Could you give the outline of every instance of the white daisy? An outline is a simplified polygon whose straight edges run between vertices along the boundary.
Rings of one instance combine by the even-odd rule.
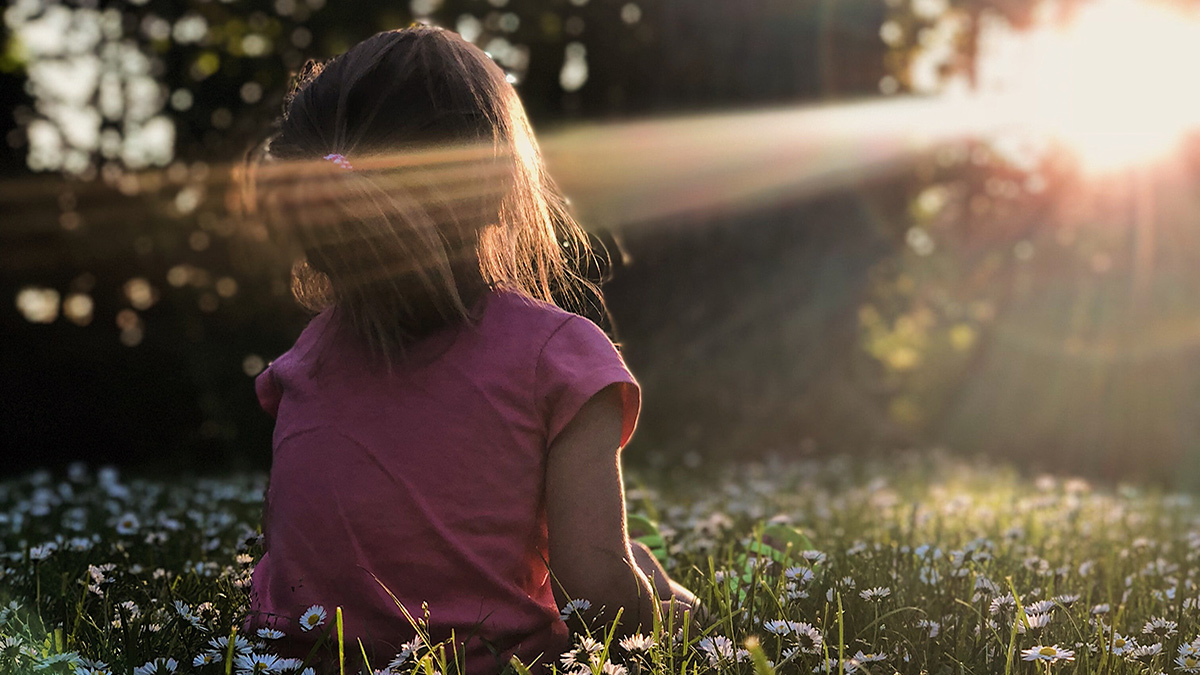
[[[716,635],[708,637],[704,637],[697,642],[697,647],[708,657],[710,664],[714,667],[724,662],[732,662],[736,657],[736,651],[733,642],[727,637],[720,635]]]
[[[790,601],[794,601],[804,599],[810,597],[809,591],[788,587],[781,597],[781,604]]]
[[[1165,638],[1173,636],[1177,632],[1178,624],[1174,622],[1161,617],[1155,617],[1145,623],[1142,630],[1142,634],[1150,634]]]
[[[921,582],[928,585],[936,585],[940,583],[942,579],[940,572],[935,568],[928,565],[923,565],[919,571],[918,577]]]
[[[260,638],[272,640],[278,639],[284,637],[285,633],[275,629],[265,627],[257,629],[256,633]]]
[[[208,644],[213,651],[217,651],[223,654],[227,652],[229,641],[227,635],[210,639]],[[251,650],[251,646],[249,640],[241,635],[236,635],[234,642],[234,648],[235,654],[248,654]]]
[[[1175,659],[1177,670],[1187,673],[1200,673],[1200,657],[1192,656],[1180,656]]]
[[[1027,631],[1026,620],[1028,623],[1028,629],[1036,630],[1045,626],[1051,622],[1051,615],[1047,613],[1032,614],[1026,614],[1025,622],[1018,617],[1015,622],[1018,632],[1023,634]]]
[[[234,665],[238,672],[243,674],[254,673],[276,673],[280,671],[280,659],[274,655],[263,653],[265,654],[252,653],[239,655],[234,661]]]
[[[128,512],[118,518],[115,524],[115,528],[118,534],[127,535],[136,533],[140,526],[140,522],[135,514]]]
[[[88,572],[94,583],[99,584],[114,581],[106,573],[113,571],[116,567],[114,563],[107,563],[99,566],[88,564]]]
[[[36,546],[31,547],[29,553],[29,559],[36,561],[40,561],[46,559],[58,549],[57,543],[53,541],[48,541]]]
[[[1014,597],[1010,593],[1003,596],[999,596],[993,599],[990,604],[989,609],[989,614],[998,614],[1016,609],[1016,602]]]
[[[414,655],[422,643],[419,636],[402,645],[400,650],[389,663],[385,670],[391,672],[398,672],[403,669],[410,659]]]
[[[170,673],[174,673],[177,667],[177,661],[172,658],[164,658],[160,657],[147,662],[141,666],[137,667],[133,670],[134,675],[166,675]]]
[[[805,550],[800,553],[801,557],[813,564],[822,564],[826,559],[826,554],[818,550]]]
[[[57,665],[65,663],[72,664],[81,664],[80,656],[74,652],[62,652],[64,653],[53,654],[44,658],[39,660],[34,666],[34,670],[43,670],[52,668]]]
[[[884,661],[887,657],[887,654],[877,653],[865,653],[860,649],[850,660],[857,665]]]
[[[95,673],[102,673],[111,671],[107,663],[99,660],[92,660],[85,657],[80,657],[80,662],[81,666],[90,669]]]
[[[1053,610],[1056,606],[1054,600],[1043,600],[1028,604],[1024,608],[1027,614],[1046,614]]]
[[[890,588],[880,586],[866,589],[860,592],[860,595],[863,599],[868,601],[881,599],[890,595],[891,591]]]
[[[591,605],[590,601],[583,599],[573,599],[568,601],[560,611],[560,617],[565,620],[574,614],[590,609]]]
[[[653,637],[647,636],[640,633],[637,633],[621,639],[619,642],[620,646],[627,651],[637,653],[646,652],[653,648],[656,643]]]
[[[973,588],[976,590],[988,591],[993,595],[998,595],[1000,592],[1000,586],[986,577],[981,575],[982,576],[977,577]]]
[[[771,620],[763,623],[763,627],[766,631],[780,636],[792,633],[791,622],[784,620]]]
[[[562,654],[560,660],[566,670],[580,668],[591,668],[598,660],[598,655],[604,646],[589,636],[580,637],[574,648]]]
[[[1122,655],[1132,650],[1137,647],[1136,643],[1131,639],[1127,638],[1119,633],[1114,633],[1111,644],[1111,650],[1114,655]]]
[[[604,675],[628,675],[628,670],[622,665],[611,662],[606,660],[601,669],[601,673]]]
[[[223,657],[219,652],[207,651],[197,655],[193,660],[193,666],[201,666],[221,662]]]
[[[312,605],[301,615],[299,623],[302,631],[309,631],[324,624],[327,618],[327,613],[323,606],[317,605]]]
[[[784,571],[784,576],[787,581],[802,584],[812,581],[815,575],[810,568],[801,566],[788,567]]]
[[[816,654],[822,652],[823,642],[823,637],[819,630],[810,624],[805,622],[792,622],[792,628],[799,647],[804,652],[810,654]]]
[[[940,632],[940,624],[939,622],[927,619],[921,619],[916,622],[917,627],[927,629],[929,633],[929,638],[936,638]]]
[[[840,665],[837,659],[830,657],[812,668],[812,673],[834,673],[843,672],[847,674],[852,674],[858,671],[859,666],[851,659]]]
[[[1074,661],[1074,652],[1071,650],[1060,649],[1057,645],[1049,646],[1038,645],[1028,649],[1022,650],[1022,659],[1028,661],[1044,661],[1052,663],[1062,660],[1067,661]]]
[[[1146,659],[1154,657],[1163,652],[1163,643],[1157,642],[1146,645],[1136,645],[1132,650],[1128,652],[1129,657],[1136,659]]]

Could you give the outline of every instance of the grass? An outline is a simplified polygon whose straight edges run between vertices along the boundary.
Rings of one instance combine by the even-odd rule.
[[[568,669],[597,673],[948,673],[1099,673],[1115,675],[1200,671],[1200,506],[1194,498],[1132,486],[1096,487],[1078,479],[1024,478],[1010,468],[963,462],[928,452],[868,462],[839,458],[819,461],[746,464],[706,477],[692,471],[667,474],[629,473],[628,508],[657,520],[669,543],[668,571],[700,596],[715,619],[702,635],[684,635],[662,626],[638,640],[615,641],[608,626],[577,631]],[[258,530],[264,475],[165,483],[122,479],[115,470],[74,466],[65,479],[43,472],[0,483],[0,673],[283,673],[303,670],[307,663],[272,658],[269,638],[238,635],[253,561],[260,553]],[[782,564],[748,552],[766,523],[790,523],[812,538],[817,550],[794,552]],[[449,673],[454,660],[435,645],[418,644],[391,664],[395,673]],[[321,622],[333,653],[360,650],[336,638],[339,609],[331,606]]]

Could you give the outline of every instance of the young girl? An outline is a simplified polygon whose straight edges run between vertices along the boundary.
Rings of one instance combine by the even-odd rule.
[[[696,599],[668,577],[645,548],[631,545],[626,531],[619,454],[634,430],[640,403],[638,385],[609,339],[593,322],[553,305],[555,298],[601,297],[577,270],[591,258],[586,236],[568,213],[545,170],[522,105],[504,73],[482,51],[447,30],[417,27],[374,35],[323,66],[306,67],[263,154],[250,168],[249,197],[268,225],[297,255],[292,288],[300,303],[319,312],[290,349],[255,380],[260,403],[276,420],[271,474],[264,511],[264,554],[254,571],[248,632],[266,628],[284,633],[272,646],[281,654],[302,659],[343,608],[345,655],[352,668],[365,650],[374,668],[383,668],[416,634],[403,610],[427,622],[432,641],[456,638],[467,673],[497,673],[515,655],[527,664],[553,662],[569,645],[560,609],[571,597],[590,601],[587,619],[612,620],[622,608],[619,634],[651,630],[656,612],[667,608],[678,626]]]

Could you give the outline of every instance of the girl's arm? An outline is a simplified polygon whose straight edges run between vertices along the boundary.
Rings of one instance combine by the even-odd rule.
[[[550,566],[555,596],[561,608],[568,599],[586,599],[592,604],[587,617],[611,622],[618,608],[624,609],[618,635],[652,630],[655,611],[675,611],[674,626],[682,626],[683,611],[691,607],[679,602],[661,604],[654,584],[640,569],[626,532],[624,498],[619,459],[619,446],[622,429],[622,412],[619,385],[611,385],[592,397],[557,437],[549,450],[546,474],[546,504]]]

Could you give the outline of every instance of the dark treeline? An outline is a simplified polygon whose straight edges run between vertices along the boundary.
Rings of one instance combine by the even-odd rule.
[[[268,467],[271,421],[255,403],[251,374],[290,345],[307,318],[286,293],[286,263],[245,242],[226,187],[212,182],[265,134],[295,71],[307,58],[327,58],[376,31],[406,25],[414,15],[387,2],[151,2],[121,7],[125,29],[153,59],[154,76],[171,96],[176,159],[166,171],[131,180],[98,156],[90,173],[36,184],[46,191],[17,202],[8,193],[0,236],[0,294],[4,344],[0,359],[0,440],[7,473],[82,459],[154,472],[225,470]],[[916,269],[905,251],[914,194],[944,176],[917,157],[911,171],[808,199],[781,199],[734,212],[700,213],[596,234],[615,259],[607,292],[615,336],[644,388],[644,411],[628,460],[655,463],[836,451],[866,452],[950,440],[954,449],[1005,454],[1029,467],[1168,479],[1193,431],[1149,459],[1130,453],[1139,426],[1075,436],[1059,427],[1023,428],[1022,396],[1002,419],[988,396],[1013,357],[994,344],[985,318],[970,324],[965,356],[929,358],[927,369],[898,374],[885,368],[894,335],[872,336],[863,311],[876,312],[889,328],[928,301],[919,292],[947,282],[962,304],[995,313],[1023,302],[998,292],[1024,272],[994,257],[1042,223],[1045,209],[1035,203],[1015,218],[962,216],[937,235],[957,277],[929,274],[952,268],[935,256]],[[420,2],[442,26],[478,30],[477,41],[513,73],[535,125],[541,132],[577,122],[878,97],[881,77],[898,72],[897,53],[880,41],[880,25],[901,10],[865,0],[801,3],[790,0],[663,0],[642,3],[521,0]],[[8,145],[0,169],[13,185],[29,185],[24,128],[38,107],[24,83],[28,64],[0,60],[0,96]],[[28,285],[91,298],[90,320],[30,323],[12,300]],[[172,21],[195,13],[206,18],[209,38],[188,45],[153,35],[154,17]],[[559,75],[573,42],[586,47],[587,80],[578,90],[565,91]],[[999,170],[972,166],[955,177],[980,190]],[[242,35],[269,36],[266,53],[247,53]],[[915,278],[927,281],[901,302],[891,290]],[[940,339],[963,326],[937,323]],[[1022,2],[996,4],[1019,15]]]
[[[116,196],[127,222],[109,223],[103,232],[4,232],[7,258],[0,289],[10,299],[27,283],[69,290],[85,272],[97,318],[85,328],[60,319],[48,325],[29,324],[6,302],[2,437],[12,471],[76,460],[119,463],[154,470],[266,467],[271,423],[258,409],[242,361],[248,353],[268,360],[286,348],[306,318],[280,290],[280,268],[240,278],[239,296],[210,314],[196,311],[198,292],[161,283],[179,261],[221,268],[237,247],[217,242],[200,253],[157,230],[187,230],[138,198]],[[794,446],[811,435],[800,417],[777,416],[764,438],[738,430],[763,427],[764,417],[794,407],[790,402],[828,377],[829,343],[844,351],[853,340],[829,340],[829,332],[853,330],[842,315],[853,312],[855,289],[871,257],[887,247],[860,247],[872,226],[849,193],[812,205],[776,205],[769,211],[651,224],[621,234],[628,265],[610,233],[598,233],[618,260],[607,296],[628,358],[647,390],[639,443],[630,456],[678,457],[680,452],[753,451],[765,443]],[[521,27],[507,39],[529,46],[520,90],[536,126],[545,129],[575,121],[807,101],[871,93],[883,70],[876,3],[706,2],[683,0],[646,3],[632,24],[612,2],[579,5],[513,1],[504,8],[521,16]],[[285,32],[295,24],[312,32],[311,47],[253,60],[227,58],[220,70],[198,83],[188,83],[188,51],[172,48],[162,58],[168,90],[190,84],[195,101],[187,111],[172,111],[178,127],[177,156],[184,161],[219,162],[237,157],[259,137],[274,114],[298,55],[322,57],[389,25],[403,25],[409,17],[363,10],[363,3],[329,3],[304,22],[278,18]],[[143,311],[144,337],[132,348],[121,343],[112,319],[126,303],[122,284],[137,274],[162,289],[155,305]],[[564,45],[574,39],[586,44],[590,76],[579,92],[564,92],[558,81]],[[810,326],[805,342],[780,343],[780,318],[799,309]],[[478,1],[443,3],[433,18],[451,28],[462,13],[484,14],[491,8]],[[22,73],[6,73],[5,102],[21,118],[32,102],[14,99]],[[266,94],[253,106],[238,99],[242,83],[260,81]],[[22,174],[23,148],[17,146],[3,160],[8,176]],[[793,288],[761,288],[759,283],[782,272]],[[223,130],[211,125],[218,109],[233,113]],[[238,6],[247,17],[270,7]],[[86,191],[69,179],[60,192]],[[75,205],[87,223],[88,202]],[[817,298],[826,286],[838,297]],[[721,318],[740,315],[738,326]],[[8,135],[20,132],[10,118]],[[853,255],[825,255],[852,248]]]

